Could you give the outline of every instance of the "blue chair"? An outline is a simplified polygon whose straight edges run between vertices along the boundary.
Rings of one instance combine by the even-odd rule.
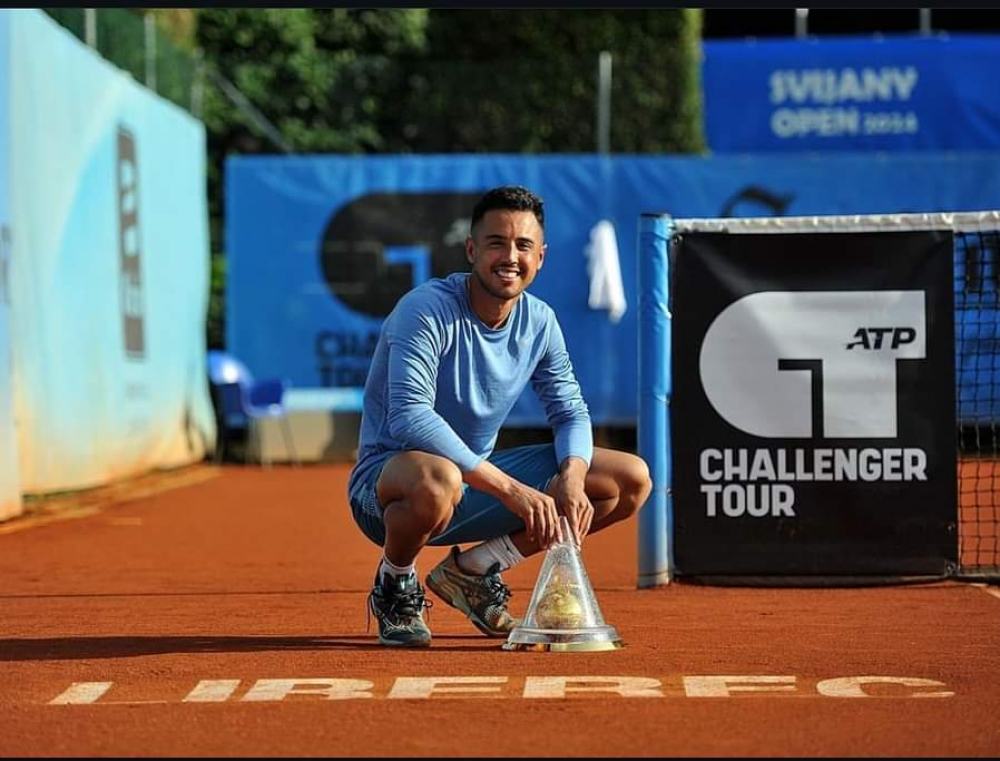
[[[219,436],[215,451],[215,462],[221,462],[235,432],[242,431],[246,437],[245,453],[253,450],[260,465],[270,465],[270,460],[265,461],[260,434],[260,421],[269,418],[276,418],[280,424],[287,454],[297,467],[302,465],[295,449],[284,400],[287,382],[276,378],[257,381],[242,362],[228,353],[212,349],[208,353],[208,370],[217,412]]]

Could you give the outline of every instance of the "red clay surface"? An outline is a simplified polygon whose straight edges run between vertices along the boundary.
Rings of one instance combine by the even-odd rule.
[[[435,640],[428,651],[398,651],[381,647],[366,626],[365,600],[380,552],[354,527],[344,496],[348,465],[223,469],[213,478],[52,522],[0,524],[0,750],[4,756],[975,756],[1000,756],[1000,597],[997,588],[955,583],[855,589],[775,589],[704,587],[677,583],[653,590],[636,590],[636,523],[629,522],[587,539],[582,556],[605,617],[622,635],[627,647],[607,653],[525,653],[501,651],[501,641],[485,639],[458,613],[439,601],[429,613]],[[518,614],[526,606],[542,559],[538,555],[506,575]],[[431,548],[418,559],[424,575],[447,551]],[[111,683],[72,690],[73,683]]]

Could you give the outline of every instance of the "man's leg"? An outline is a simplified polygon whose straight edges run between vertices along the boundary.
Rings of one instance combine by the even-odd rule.
[[[648,468],[644,460],[633,454],[595,446],[590,467],[585,480],[585,491],[594,509],[594,516],[588,535],[633,516],[647,499],[652,489],[652,484]],[[541,548],[538,543],[528,538],[526,531],[522,530],[511,534],[510,539],[521,555],[526,558],[538,552]]]
[[[465,541],[486,540],[461,553],[456,548],[426,579],[428,586],[447,602],[463,611],[478,628],[489,636],[505,636],[518,622],[507,612],[506,603],[511,591],[502,583],[499,574],[541,549],[537,543],[528,539],[522,523],[499,503],[473,491],[466,497],[453,525],[430,544],[454,544]],[[595,510],[589,533],[600,530],[634,514],[650,495],[651,483],[647,466],[642,459],[632,454],[596,447],[584,486]],[[495,454],[495,464],[514,478],[540,489],[548,483],[552,493],[551,480],[558,470],[551,444],[516,448]]]
[[[499,574],[524,559],[510,540],[510,533],[524,530],[524,522],[493,496],[470,487],[456,509],[452,520],[443,532],[429,541],[433,546],[452,545],[451,553],[426,577],[426,585],[448,604],[462,611],[481,632],[492,637],[506,637],[518,622],[508,611],[506,604],[512,593]],[[557,470],[553,447],[549,444],[518,447],[496,452],[490,457],[490,462],[509,475],[524,484],[542,490]],[[476,546],[465,552],[459,552],[458,544],[476,542]]]
[[[395,565],[411,565],[430,538],[444,530],[453,515],[454,509],[462,497],[462,476],[456,465],[447,459],[424,452],[408,451],[393,456],[383,468],[376,487],[377,496],[383,508],[383,519],[386,531],[384,557]]]
[[[415,561],[419,552],[431,537],[446,526],[462,493],[461,475],[457,467],[446,459],[426,453],[411,451],[393,456],[384,466],[375,487],[385,529],[382,559],[368,603],[379,622],[379,639],[383,644],[412,647],[429,645],[432,635],[422,619],[423,608],[428,605],[416,574]]]

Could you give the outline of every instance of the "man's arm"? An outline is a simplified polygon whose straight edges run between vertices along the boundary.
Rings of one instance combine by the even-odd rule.
[[[448,423],[434,408],[442,338],[430,317],[412,309],[401,314],[389,337],[387,419],[390,435],[409,449],[424,451],[444,457],[455,463],[463,472],[475,468],[482,460],[481,456],[471,450]]]
[[[559,473],[554,482],[554,499],[560,513],[566,515],[578,546],[582,545],[584,537],[588,534],[594,515],[594,509],[585,489],[585,482],[589,467],[586,462],[575,456],[568,456],[561,464]]]
[[[589,466],[593,451],[592,427],[588,409],[572,368],[562,332],[553,314],[550,319],[546,349],[532,375],[531,384],[545,410],[548,421],[554,432],[556,456],[561,467],[567,457],[574,456],[582,460]]]
[[[463,473],[463,478],[472,487],[496,497],[506,508],[520,517],[524,521],[528,538],[545,548],[562,538],[558,518],[555,500],[550,496],[512,478],[487,460],[483,460],[473,469]]]
[[[594,514],[593,507],[585,491],[585,482],[593,452],[592,426],[588,410],[572,368],[562,332],[553,314],[551,321],[547,348],[532,376],[532,385],[545,408],[548,420],[554,431],[556,457],[560,467],[560,472],[554,483],[554,497],[558,512],[567,517],[579,545],[589,530]]]

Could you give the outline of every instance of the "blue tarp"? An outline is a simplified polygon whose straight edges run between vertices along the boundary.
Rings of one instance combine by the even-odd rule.
[[[19,463],[14,415],[12,359],[10,321],[10,280],[11,262],[10,239],[10,120],[5,108],[0,115],[0,520],[19,515],[23,510],[20,492]],[[0,106],[5,107],[9,102],[10,72],[8,55],[10,26],[7,12],[0,12]]]
[[[18,421],[19,483],[24,494],[92,487],[160,467],[174,467],[201,460],[215,436],[215,422],[205,377],[205,324],[209,287],[209,245],[205,171],[205,126],[185,111],[135,82],[131,76],[111,65],[39,9],[0,10],[10,27],[10,44],[0,51],[9,56],[10,86],[0,110],[9,122],[9,170],[1,178],[10,184],[11,259],[10,286],[14,412]]]
[[[433,277],[467,267],[461,250],[472,205],[484,190],[503,183],[525,183],[546,200],[547,259],[531,290],[555,308],[596,425],[635,425],[637,413],[637,241],[640,213],[668,213],[676,217],[753,217],[983,210],[1000,208],[1000,153],[891,155],[855,153],[830,156],[738,156],[710,158],[570,155],[530,156],[484,155],[340,157],[234,157],[228,161],[226,177],[227,347],[261,377],[284,376],[299,388],[361,385],[383,316],[400,295],[426,274]],[[586,251],[591,231],[604,218],[615,225],[627,308],[620,322],[613,323],[606,312],[588,308],[589,280]],[[528,390],[513,411],[511,425],[536,426],[546,423],[541,407]]]

